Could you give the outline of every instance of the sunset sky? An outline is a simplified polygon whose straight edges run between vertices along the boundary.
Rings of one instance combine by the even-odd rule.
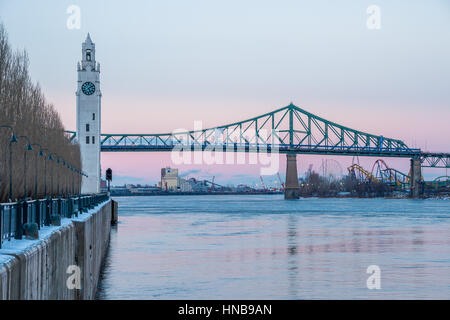
[[[8,30],[10,43],[17,49],[26,49],[30,59],[31,76],[42,88],[49,102],[54,104],[68,130],[75,130],[75,114],[76,66],[81,57],[81,45],[89,31],[96,48],[96,59],[101,65],[102,133],[151,133],[170,132],[178,128],[193,129],[194,121],[199,120],[209,127],[246,119],[293,103],[327,119],[360,130],[402,140],[410,146],[429,151],[450,152],[450,2],[446,0],[377,1],[353,0],[331,1],[202,0],[184,1],[166,1],[0,0],[0,20]],[[155,183],[160,179],[160,167],[172,166],[169,153],[102,153],[102,170],[111,167],[114,172],[114,184],[128,183]],[[247,165],[199,166],[176,166],[186,175],[210,179],[215,175],[217,183],[259,183],[259,167]],[[381,11],[381,30],[371,30],[366,26],[369,5],[378,5]],[[69,16],[67,9],[72,4],[81,8],[81,29],[68,29],[66,23]],[[298,156],[300,176],[306,171],[310,163],[318,170],[323,158],[318,156]],[[388,163],[403,171],[408,171],[408,160],[387,159]],[[446,170],[426,169],[425,179],[444,174]],[[337,157],[344,171],[353,158]],[[377,159],[361,159],[368,168]],[[280,161],[280,175],[286,170],[283,156]],[[277,179],[270,177],[266,184],[272,184]]]

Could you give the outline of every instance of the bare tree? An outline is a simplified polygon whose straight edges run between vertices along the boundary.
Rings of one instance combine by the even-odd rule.
[[[81,169],[81,161],[79,147],[71,143],[69,138],[64,134],[64,128],[61,120],[53,105],[47,102],[38,84],[32,82],[28,71],[29,60],[26,52],[13,52],[9,44],[7,35],[4,26],[0,23],[0,126],[5,125],[13,127],[17,137],[27,136],[32,144],[33,150],[28,150],[28,141],[24,138],[19,138],[18,142],[10,144],[11,132],[8,128],[0,128],[0,202],[8,201],[9,189],[9,148],[11,144],[12,156],[13,200],[25,197],[34,197],[37,190],[37,197],[43,197],[46,190],[48,196],[57,196],[58,190],[60,195],[70,193],[74,190],[79,192],[80,182],[79,176],[74,174],[68,167]],[[26,177],[27,183],[24,195],[24,170],[25,166],[24,157],[26,151]]]

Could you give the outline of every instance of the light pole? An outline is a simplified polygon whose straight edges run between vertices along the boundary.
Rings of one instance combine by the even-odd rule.
[[[61,182],[61,192],[60,196],[59,194],[60,198],[62,193],[62,196],[64,196],[64,189],[65,183]],[[64,159],[62,159],[62,164],[63,164],[62,168],[64,169],[66,167],[66,163]],[[61,173],[64,174],[64,172]]]
[[[69,191],[70,187],[69,189],[70,174],[70,170],[71,168],[70,163],[67,163],[66,167],[68,170],[68,174],[66,175],[65,184],[65,188],[66,198],[68,198],[70,192]]]
[[[72,166],[70,166],[71,174],[71,192],[72,196],[75,196],[75,175],[78,171],[77,169]]]
[[[76,190],[76,191],[78,195],[79,196],[81,192],[81,184],[82,174],[81,170],[78,169],[76,170],[77,174],[77,178],[76,185],[77,183]]]
[[[9,143],[9,202],[12,202],[12,196],[13,198],[12,191],[12,186],[13,188],[12,179],[12,143],[16,143],[18,141],[15,134],[14,128],[10,126],[6,125],[1,125],[0,127],[3,128],[8,128],[12,131],[12,135],[10,140]]]
[[[70,191],[71,189],[70,193],[73,197],[74,191],[74,170],[72,166],[69,166],[69,170],[72,172],[70,172],[71,178],[70,176],[71,180],[71,188],[69,185]]]
[[[31,143],[28,137],[26,136],[19,136],[16,138],[23,138],[27,140],[28,142],[28,144],[24,152],[24,200],[26,199],[27,193],[27,178],[26,174],[27,170],[27,151],[29,151],[33,150]]]
[[[59,168],[57,168],[57,191],[56,193],[58,198],[59,196]],[[60,163],[60,159],[62,158],[58,157],[57,156],[56,163],[58,164]]]
[[[38,188],[37,185],[38,167],[37,163],[38,153],[36,149],[35,158],[35,176],[34,191],[35,199],[37,199],[38,198],[37,193]],[[40,144],[36,143],[35,143],[30,146],[39,146],[39,156],[43,156],[42,147]]]
[[[72,194],[70,185],[71,183],[72,171],[72,167],[69,163],[67,167],[68,169],[68,173],[66,181],[66,192],[68,196],[68,197]]]
[[[45,148],[46,149],[41,149],[42,154],[44,157],[44,198],[48,197],[47,196],[47,165],[46,166],[47,160],[47,156],[44,156],[44,153],[42,151],[46,150],[49,154],[49,150]]]
[[[60,192],[60,173],[58,169],[57,172],[57,196],[60,198],[61,197]],[[65,165],[65,161],[62,157],[58,156],[57,159],[57,163],[61,163],[62,160],[62,164]],[[61,188],[62,190],[62,185]]]
[[[52,199],[54,195],[54,188],[53,179],[54,165],[52,165],[51,170],[51,190],[50,192]],[[49,156],[49,160],[54,160],[53,156],[54,154],[55,158],[57,158],[57,154],[53,153],[50,153]],[[59,162],[59,160],[56,161]]]
[[[74,189],[74,194],[77,194],[78,192],[78,177],[79,173],[78,169],[75,168],[74,171],[76,175],[75,174],[74,180],[75,184]]]

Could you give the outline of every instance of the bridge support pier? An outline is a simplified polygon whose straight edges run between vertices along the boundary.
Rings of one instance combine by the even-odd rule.
[[[410,173],[411,171],[410,184],[410,194],[411,198],[418,198],[423,194],[422,183],[421,163],[420,158],[414,158],[412,159],[411,160],[411,168]]]
[[[296,155],[297,154],[287,154],[286,180],[284,193],[284,197],[286,200],[299,199],[299,191],[300,191],[299,187],[297,170]]]

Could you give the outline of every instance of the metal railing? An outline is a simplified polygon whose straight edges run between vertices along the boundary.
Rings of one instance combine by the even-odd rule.
[[[36,223],[39,229],[43,226],[47,226],[51,225],[52,216],[58,216],[61,218],[71,218],[87,212],[99,204],[110,199],[107,193],[94,195],[72,197],[66,198],[44,199],[25,201],[21,201],[10,203],[0,203],[0,249],[2,246],[3,241],[14,239],[22,239],[24,231],[23,226],[26,223]]]

